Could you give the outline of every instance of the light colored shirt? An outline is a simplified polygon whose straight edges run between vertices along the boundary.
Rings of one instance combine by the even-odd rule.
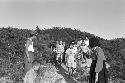
[[[78,52],[77,48],[78,47],[73,47],[74,53],[77,54],[77,50]]]
[[[24,79],[24,83],[35,83],[36,73],[32,67],[26,74]]]
[[[91,66],[92,61],[91,57],[90,59],[86,59],[86,66],[89,67]]]
[[[63,53],[64,51],[64,47],[61,43],[61,45],[58,45],[57,48],[57,53]]]
[[[67,56],[68,54],[68,59],[74,59],[74,57],[76,53],[74,50],[75,49],[68,48],[66,51]]]
[[[33,43],[33,42],[29,45],[28,50],[29,51],[34,52]]]

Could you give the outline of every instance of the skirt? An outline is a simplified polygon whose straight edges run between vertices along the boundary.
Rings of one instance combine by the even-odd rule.
[[[32,68],[32,63],[34,59],[34,53],[33,52],[28,52],[29,55],[29,58],[30,60],[28,60],[27,56],[26,55],[24,59],[25,68],[24,71],[25,71],[25,73],[27,73],[27,71],[29,71]],[[29,62],[29,61],[31,61]]]

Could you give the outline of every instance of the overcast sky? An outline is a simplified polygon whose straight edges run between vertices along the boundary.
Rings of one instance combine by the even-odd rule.
[[[35,29],[36,25],[37,25],[41,28],[50,28],[54,26],[68,27],[79,29],[82,31],[86,31],[90,33],[94,34],[98,36],[106,39],[110,39],[124,37],[125,39],[125,0],[0,0],[0,27],[4,27],[11,26],[19,28],[22,28]]]

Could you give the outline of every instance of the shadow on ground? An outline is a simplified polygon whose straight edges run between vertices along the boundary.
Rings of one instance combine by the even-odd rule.
[[[78,82],[71,77],[70,78],[67,74],[68,72],[61,66],[59,66],[59,70],[58,73],[62,75],[66,81],[68,83],[80,83]]]

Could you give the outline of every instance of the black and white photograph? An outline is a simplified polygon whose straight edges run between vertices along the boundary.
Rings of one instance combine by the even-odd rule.
[[[0,0],[0,83],[125,83],[125,0]]]

